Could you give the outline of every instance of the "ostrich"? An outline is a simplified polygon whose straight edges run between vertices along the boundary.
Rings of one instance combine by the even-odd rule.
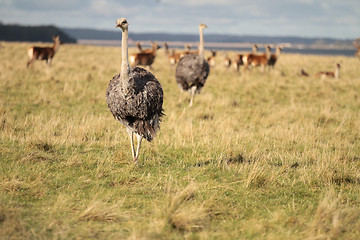
[[[108,107],[115,118],[126,127],[130,137],[133,161],[136,163],[139,157],[139,153],[142,139],[144,138],[150,142],[155,136],[158,129],[161,118],[164,115],[162,106],[163,102],[163,91],[160,83],[153,74],[142,68],[138,67],[130,68],[128,60],[128,23],[125,18],[117,19],[116,27],[120,27],[122,31],[122,62],[121,73],[115,75],[109,84],[106,93],[106,99]],[[137,148],[135,153],[133,137],[134,133],[137,138]]]
[[[199,49],[199,54],[187,54],[182,57],[179,62],[176,69],[176,81],[179,87],[184,91],[189,91],[191,95],[190,106],[192,106],[194,98],[195,93],[200,93],[201,89],[204,85],[209,73],[209,66],[208,62],[204,58],[204,48],[203,29],[208,27],[204,24],[200,24],[199,27],[200,40]]]

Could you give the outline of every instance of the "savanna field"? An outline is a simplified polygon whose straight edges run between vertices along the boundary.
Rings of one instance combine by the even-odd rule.
[[[225,69],[222,64],[223,54],[217,53],[217,66],[212,69],[201,94],[196,96],[193,107],[188,107],[189,95],[180,91],[175,81],[175,68],[170,66],[163,49],[159,49],[152,71],[163,86],[165,116],[161,124],[161,129],[153,142],[143,142],[137,166],[132,161],[129,139],[125,127],[115,120],[106,105],[105,94],[108,83],[116,73],[120,72],[121,54],[120,47],[105,47],[74,45],[61,45],[49,68],[44,61],[36,61],[31,68],[26,69],[28,43],[3,43],[0,55],[0,239],[360,239],[360,61],[354,57],[282,54],[274,70],[261,74],[258,68],[244,74]],[[318,79],[313,77],[317,71],[333,71],[335,62],[341,62],[341,79]],[[304,67],[311,77],[302,77],[297,74]],[[231,58],[236,52],[229,52]]]

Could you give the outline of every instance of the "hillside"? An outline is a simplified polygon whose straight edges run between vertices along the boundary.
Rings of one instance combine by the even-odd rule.
[[[76,39],[70,36],[62,30],[55,26],[31,26],[11,25],[7,25],[0,23],[0,41],[13,41],[42,42],[52,42],[52,36],[59,35],[62,42],[67,43],[76,43]]]
[[[333,45],[337,47],[346,48],[352,47],[352,40],[343,40],[328,38],[311,38],[288,36],[256,36],[221,34],[206,34],[206,41],[209,42],[232,43],[268,43],[272,44],[281,43],[300,44],[311,45]],[[147,41],[151,40],[156,41],[169,41],[192,42],[198,41],[198,34],[182,34],[160,33],[129,33],[130,38],[135,41]],[[100,30],[76,28],[62,28],[63,31],[74,38],[78,39],[99,40],[119,40],[119,34],[115,31]]]

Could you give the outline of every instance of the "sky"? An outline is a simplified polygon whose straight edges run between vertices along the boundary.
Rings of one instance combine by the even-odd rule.
[[[360,36],[360,0],[0,0],[0,21],[4,24],[39,25],[55,25],[59,27],[86,28],[104,30],[114,30],[116,19],[123,17],[127,18],[129,25],[129,31],[140,33],[147,32],[183,33],[197,34],[199,24],[204,23],[208,25],[207,33],[216,34],[283,36],[318,37],[327,37],[341,39],[353,39]]]

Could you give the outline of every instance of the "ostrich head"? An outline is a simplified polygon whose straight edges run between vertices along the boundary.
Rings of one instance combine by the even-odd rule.
[[[120,27],[123,31],[128,29],[128,23],[126,19],[127,18],[119,18],[121,19],[117,19],[116,23],[116,27],[114,28]]]
[[[200,29],[208,28],[209,27],[205,24],[201,23],[199,26]]]

